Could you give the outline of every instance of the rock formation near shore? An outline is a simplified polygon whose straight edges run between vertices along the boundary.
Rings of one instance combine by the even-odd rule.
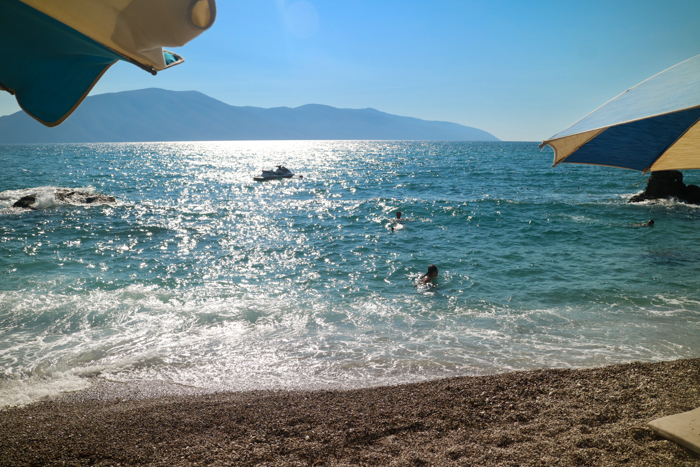
[[[647,182],[646,190],[642,193],[634,196],[627,202],[634,203],[648,200],[659,199],[676,198],[690,204],[700,204],[700,188],[696,185],[685,185],[683,182],[683,175],[680,171],[674,170],[664,171],[652,172]]]
[[[54,194],[54,198],[58,203],[67,204],[115,204],[116,198],[112,196],[108,196],[100,193],[93,193],[79,190],[59,189]],[[39,208],[36,205],[38,193],[33,193],[22,197],[11,206],[17,208],[35,210]]]
[[[26,209],[33,209],[31,210],[37,209],[33,207],[36,201],[36,194],[33,194],[22,197],[18,201],[14,203],[12,207]]]
[[[108,196],[100,193],[92,193],[81,191],[57,190],[54,197],[59,201],[68,202],[74,204],[93,204],[97,203],[101,204],[105,203],[110,204],[116,202],[116,198],[112,196]]]

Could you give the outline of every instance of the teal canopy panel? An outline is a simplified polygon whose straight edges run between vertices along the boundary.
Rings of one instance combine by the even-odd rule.
[[[213,25],[216,15],[216,0],[0,0],[0,90],[7,91],[14,95],[23,110],[40,122],[48,126],[56,126],[66,119],[78,106],[109,67],[120,60],[129,62],[153,74],[183,62],[182,57],[161,47],[181,47]]]
[[[78,32],[17,0],[0,0],[0,85],[15,95],[19,104],[24,111],[47,126],[59,125],[80,103],[107,69],[122,57]]]

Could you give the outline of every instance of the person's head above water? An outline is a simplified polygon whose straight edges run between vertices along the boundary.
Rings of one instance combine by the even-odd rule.
[[[649,220],[647,224],[649,226],[654,226],[654,222],[653,220]]]
[[[401,218],[402,213],[399,211],[397,211],[396,214],[396,218],[399,219]]]
[[[421,277],[422,281],[423,285],[424,284],[430,281],[438,276],[438,270],[437,266],[433,265],[430,265],[426,274],[425,274]]]

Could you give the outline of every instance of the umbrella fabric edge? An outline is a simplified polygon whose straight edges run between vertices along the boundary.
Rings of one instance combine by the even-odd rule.
[[[541,149],[548,145],[554,150],[555,154],[552,168],[563,162],[566,158],[582,146],[605,130],[604,128],[556,139],[544,141],[538,146]]]
[[[69,110],[61,117],[57,120],[50,122],[44,121],[26,109],[22,104],[19,98],[16,96],[18,104],[23,111],[31,117],[38,121],[40,123],[50,128],[56,127],[61,124],[79,107],[90,92],[112,65],[113,65],[117,62],[115,61],[105,67],[88,87]]]
[[[73,0],[69,2],[40,0],[18,0],[75,30],[123,57],[128,61],[152,73],[166,69],[174,64],[169,64],[162,47],[177,47],[182,46],[199,35],[214,23],[216,16],[216,0],[155,0],[141,1],[105,0]]]
[[[695,126],[700,118],[700,106],[680,111],[626,123],[615,125],[601,129],[573,135],[552,141],[544,141],[540,147],[550,145],[555,151],[554,166],[563,163],[573,163],[608,166],[638,170],[643,172],[687,168],[690,150],[685,143],[679,145],[686,137],[700,140],[700,128],[689,133],[689,129]],[[664,159],[663,167],[655,164],[665,153],[675,147],[676,161],[683,157],[685,162],[678,164],[673,157]]]
[[[655,75],[628,89],[586,115],[565,129],[550,137],[549,141],[571,136],[577,134],[672,113],[700,106],[700,54],[671,67]]]

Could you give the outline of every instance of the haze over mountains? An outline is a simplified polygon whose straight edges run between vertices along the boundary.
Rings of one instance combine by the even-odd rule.
[[[448,122],[431,121],[393,115],[371,109],[340,109],[323,105],[310,104],[295,108],[281,107],[269,109],[231,106],[196,91],[174,91],[153,88],[105,94],[87,97],[81,106],[60,126],[49,129],[22,112],[0,117],[0,143],[57,143],[179,141],[272,140],[433,140],[456,141],[500,141],[496,137],[482,130]]]

